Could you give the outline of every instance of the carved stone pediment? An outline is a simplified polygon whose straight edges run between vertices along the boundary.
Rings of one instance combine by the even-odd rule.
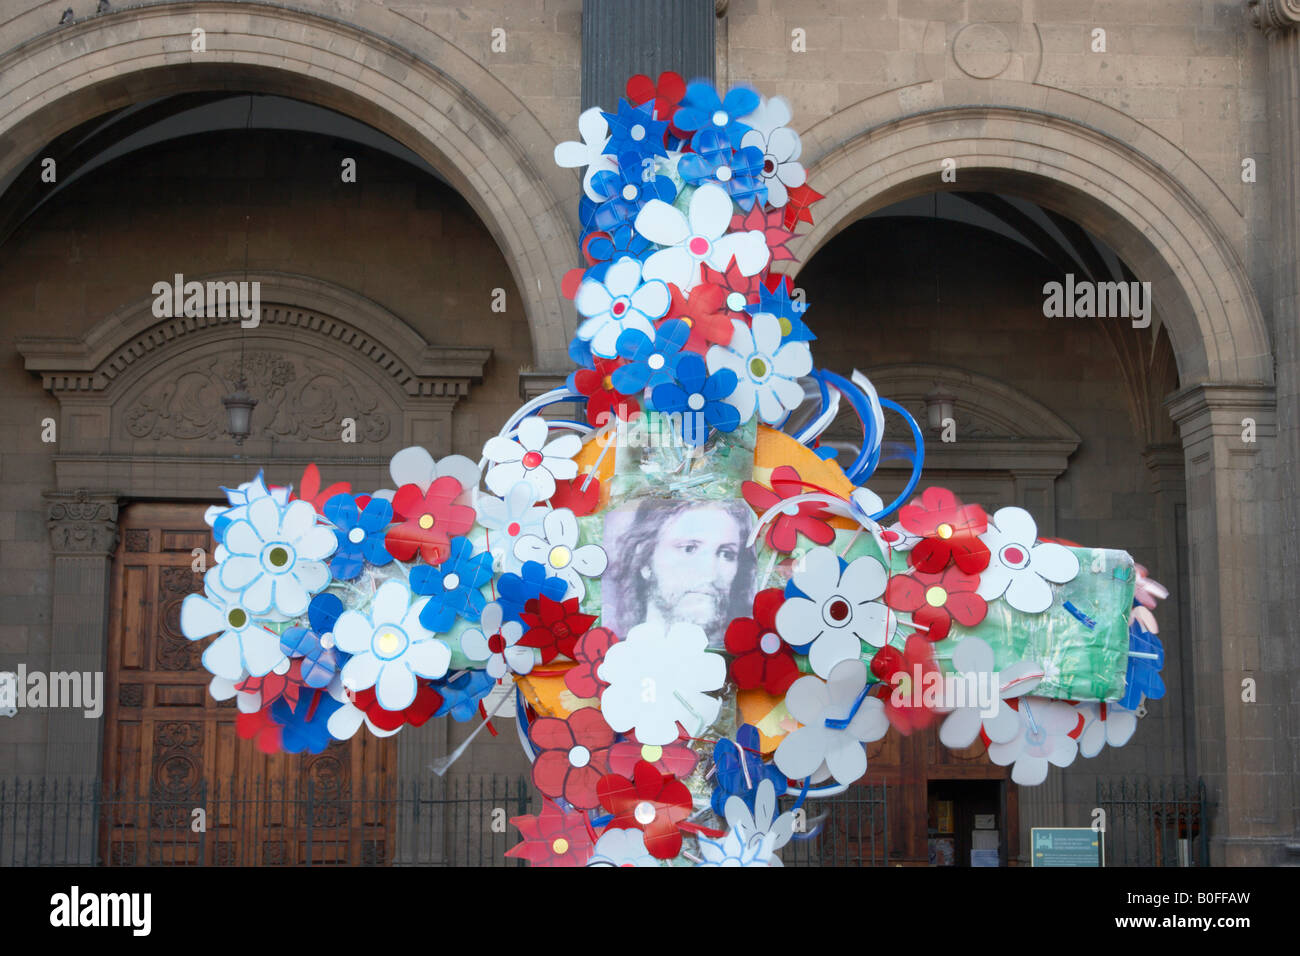
[[[52,549],[56,556],[109,556],[115,551],[118,534],[118,497],[115,493],[93,494],[84,489],[69,493],[52,493],[45,495]]]

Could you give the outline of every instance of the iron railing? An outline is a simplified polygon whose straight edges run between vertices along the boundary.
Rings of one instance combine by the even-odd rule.
[[[1107,866],[1191,867],[1209,865],[1209,809],[1204,782],[1199,780],[1155,780],[1143,778],[1102,779],[1097,780],[1097,806],[1105,812],[1105,853]]]
[[[846,867],[885,866],[889,864],[889,802],[896,797],[896,789],[883,784],[860,784],[832,798],[806,800],[796,815],[796,835],[779,854],[785,866],[807,866]],[[796,801],[795,794],[788,794],[779,800],[782,811],[790,809]]]

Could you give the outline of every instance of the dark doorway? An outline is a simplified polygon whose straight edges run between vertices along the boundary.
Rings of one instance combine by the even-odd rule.
[[[1005,866],[1007,850],[1007,816],[1005,802],[1005,782],[994,780],[931,780],[927,788],[927,837],[931,864],[941,866]]]

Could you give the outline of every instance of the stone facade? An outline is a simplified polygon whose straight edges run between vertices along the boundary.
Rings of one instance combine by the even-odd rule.
[[[1215,805],[1213,857],[1217,863],[1279,863],[1297,841],[1300,764],[1300,563],[1296,494],[1300,473],[1300,350],[1296,290],[1300,275],[1300,14],[1293,0],[733,0],[717,3],[715,76],[721,85],[744,81],[791,99],[811,182],[827,196],[794,249],[819,336],[861,367],[927,364],[961,368],[1044,407],[1080,438],[1066,469],[1011,488],[1068,538],[1129,549],[1176,592],[1160,617],[1169,620],[1170,694],[1113,764],[1070,768],[1050,810],[1069,825],[1087,824],[1087,773],[1148,769],[1204,777]],[[366,393],[349,400],[399,427],[357,449],[325,448],[355,473],[380,475],[385,454],[405,437],[469,454],[518,401],[521,370],[561,370],[576,318],[558,283],[576,261],[578,175],[550,162],[555,143],[575,137],[580,98],[582,0],[147,2],[97,16],[83,0],[71,25],[58,24],[65,1],[0,0],[0,182],[25,191],[61,136],[106,112],[171,94],[238,89],[293,98],[333,109],[389,135],[436,169],[442,184],[378,153],[361,155],[359,184],[340,186],[336,146],[300,135],[258,133],[253,142],[218,132],[133,154],[64,189],[5,239],[0,264],[0,351],[8,356],[0,426],[0,667],[94,660],[95,601],[102,603],[116,509],[133,499],[200,496],[198,483],[237,480],[200,460],[234,450],[202,434],[203,422],[155,425],[164,381],[195,381],[183,355],[131,344],[150,333],[148,287],[169,275],[263,277],[277,292],[269,306],[315,318],[277,324],[299,377],[313,360]],[[889,283],[878,228],[853,225],[895,202],[950,189],[1017,195],[1088,230],[1154,289],[1158,322],[1118,344],[1090,328],[1058,334],[1032,321],[1030,300],[986,287],[976,263],[1015,269],[1007,250],[987,250],[944,273],[950,292],[975,304],[937,316],[925,300]],[[0,727],[0,773],[93,772],[95,742],[39,712]],[[250,461],[297,462],[321,453],[312,434],[282,434],[249,445]],[[505,734],[471,749],[464,772],[520,766],[516,743]],[[870,322],[853,296],[854,263],[877,256]],[[401,735],[402,761],[413,767],[448,744],[429,733]],[[1149,363],[1145,377],[1121,374],[1107,356],[1133,348]],[[59,442],[40,440],[45,418],[59,423]],[[956,184],[939,179],[943,159],[956,161]],[[493,290],[505,290],[507,312],[491,312]],[[141,465],[165,443],[173,460]],[[194,28],[205,31],[206,52],[191,50]],[[325,324],[340,336],[311,342]]]

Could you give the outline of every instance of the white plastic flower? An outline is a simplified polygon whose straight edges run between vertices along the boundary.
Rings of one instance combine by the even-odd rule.
[[[792,582],[806,597],[789,596],[779,608],[775,620],[778,633],[788,643],[795,647],[811,644],[808,654],[810,664],[818,676],[827,677],[841,661],[859,658],[862,640],[876,647],[884,646],[897,627],[896,618],[878,598],[884,593],[889,577],[880,561],[870,556],[858,557],[841,572],[839,559],[830,547],[817,547],[806,554],[802,569],[794,572]]]
[[[605,155],[603,151],[610,138],[608,126],[600,107],[592,107],[581,114],[578,121],[578,128],[583,141],[568,141],[558,144],[554,150],[554,162],[562,168],[575,168],[586,167],[583,179],[584,191],[589,199],[599,203],[603,198],[592,186],[592,176],[601,171],[618,171],[614,155]]]
[[[236,489],[222,488],[228,499],[229,507],[211,506],[205,512],[205,521],[209,526],[213,526],[217,518],[223,516],[230,520],[237,520],[245,516],[247,505],[252,501],[262,497],[272,497],[282,506],[288,503],[289,487],[270,488],[265,482],[263,474],[260,470],[255,479],[239,484]]]
[[[725,272],[733,256],[741,273],[746,276],[757,275],[767,264],[771,254],[763,233],[756,230],[727,233],[733,212],[733,201],[724,190],[714,184],[704,184],[692,195],[686,215],[673,206],[655,198],[642,207],[635,221],[636,232],[663,247],[646,258],[642,274],[647,279],[658,279],[672,283],[686,294],[701,281],[700,263],[704,263],[716,271]]]
[[[611,646],[598,669],[598,676],[610,685],[601,696],[601,709],[610,727],[621,734],[633,729],[642,745],[663,746],[678,740],[678,721],[695,737],[717,719],[721,703],[706,693],[723,687],[727,668],[720,654],[709,653],[707,634],[696,624],[677,622],[665,633],[661,624],[646,622],[631,628],[626,639]]]
[[[1017,733],[1008,741],[991,743],[988,748],[989,760],[1000,766],[1013,765],[1012,781],[1023,786],[1039,785],[1046,779],[1049,763],[1059,767],[1070,766],[1078,752],[1078,742],[1069,735],[1080,727],[1084,718],[1069,704],[1063,701],[1037,697],[1022,697],[1017,700]]]
[[[484,446],[484,455],[496,464],[488,470],[485,480],[490,491],[497,495],[504,495],[520,482],[528,482],[539,500],[547,500],[556,492],[556,479],[572,479],[577,475],[578,465],[571,459],[581,451],[582,439],[574,434],[566,434],[547,443],[548,427],[545,419],[535,416],[523,420],[518,427],[516,440],[500,435],[490,438]]]
[[[490,532],[489,541],[493,554],[501,557],[503,571],[517,571],[521,564],[514,554],[516,542],[526,533],[541,529],[543,519],[548,512],[545,507],[535,506],[537,496],[531,484],[525,481],[515,484],[503,498],[480,494],[474,502],[480,524]]]
[[[1039,613],[1048,609],[1053,602],[1053,593],[1048,581],[1060,584],[1070,581],[1079,573],[1079,561],[1072,551],[1057,543],[1035,544],[1037,537],[1036,522],[1027,511],[1013,506],[997,510],[990,520],[988,530],[979,536],[991,553],[990,565],[981,575],[977,593],[987,601],[1002,597],[1012,607],[1024,613]]]
[[[616,356],[616,342],[624,330],[635,329],[653,340],[655,336],[654,320],[661,318],[667,313],[672,298],[664,282],[654,278],[643,278],[641,261],[631,257],[623,257],[609,267],[602,280],[593,278],[584,280],[579,287],[575,300],[575,308],[586,319],[578,327],[577,334],[580,339],[590,341],[592,350],[598,356],[612,358]]]
[[[958,644],[953,652],[952,663],[957,677],[968,689],[986,686],[996,676],[998,684],[989,707],[992,713],[986,715],[977,702],[973,701],[964,706],[951,708],[940,729],[940,740],[948,749],[959,750],[973,745],[981,730],[994,742],[1006,742],[1014,737],[1019,727],[1019,717],[1007,700],[1032,692],[1044,677],[1043,669],[1035,662],[1021,661],[1000,672],[996,671],[994,653],[990,645],[981,638],[967,637]]]
[[[441,477],[454,477],[467,493],[478,487],[481,475],[477,463],[462,455],[450,455],[436,461],[423,446],[411,446],[397,452],[390,461],[390,474],[397,488],[410,484],[416,485],[425,494],[434,480]],[[390,490],[382,496],[391,500],[394,493]]]
[[[775,208],[784,207],[788,200],[788,187],[802,186],[806,181],[806,171],[798,160],[801,154],[801,142],[797,134],[789,127],[781,126],[770,131],[752,129],[742,137],[741,147],[757,147],[765,156],[760,176],[767,188],[768,203]]]
[[[352,738],[363,723],[374,736],[382,738],[396,734],[400,728],[386,730],[375,725],[360,708],[356,707],[348,693],[343,689],[340,675],[336,675],[327,689],[333,699],[342,705],[332,713],[327,721],[327,728],[333,738],[339,740],[347,740]]]
[[[774,755],[775,765],[790,779],[801,780],[817,773],[823,766],[839,784],[852,784],[866,772],[868,761],[863,743],[881,739],[890,727],[882,702],[876,697],[865,695],[867,672],[864,661],[853,659],[839,663],[825,682],[814,676],[801,677],[786,692],[786,707],[801,726],[783,738]]]
[[[597,841],[586,866],[642,867],[657,867],[663,864],[649,853],[645,845],[643,832],[638,829],[608,829]]]
[[[522,624],[518,621],[503,622],[503,614],[499,603],[493,602],[486,605],[480,617],[479,627],[466,630],[461,636],[461,650],[468,659],[474,662],[486,662],[485,671],[496,680],[502,679],[507,673],[528,674],[533,668],[536,656],[533,648],[517,646],[524,633]]]
[[[376,590],[368,615],[351,609],[338,617],[333,634],[337,648],[354,656],[344,665],[341,675],[343,688],[354,692],[374,687],[380,708],[391,711],[402,710],[414,702],[417,691],[417,676],[434,679],[444,676],[450,661],[450,648],[419,623],[419,615],[430,598],[422,598],[412,603],[412,595],[405,583],[389,579]]]
[[[1135,731],[1138,719],[1136,713],[1112,703],[1082,702],[1075,707],[1085,720],[1084,728],[1078,739],[1079,753],[1086,758],[1093,758],[1106,746],[1121,747],[1128,743]]]
[[[558,577],[566,581],[569,587],[566,597],[584,598],[586,593],[584,577],[600,577],[609,563],[604,549],[594,543],[578,547],[579,527],[573,511],[564,507],[548,512],[542,522],[544,536],[529,534],[521,536],[516,543],[514,554],[519,562],[535,561],[546,567],[548,575]]]
[[[727,799],[724,809],[725,818],[732,829],[718,842],[701,837],[699,844],[704,861],[701,865],[731,867],[746,866],[769,867],[783,865],[775,852],[789,842],[793,834],[794,815],[791,811],[777,816],[777,802],[774,787],[770,780],[764,779],[759,783],[755,796],[755,809],[752,814],[742,798],[734,795]]]
[[[760,133],[766,138],[779,128],[788,126],[792,119],[792,112],[789,102],[780,95],[771,97],[760,97],[760,104],[754,111],[740,119],[741,123]]]
[[[282,507],[271,497],[261,497],[249,503],[246,517],[232,522],[225,532],[226,558],[219,565],[219,582],[223,588],[240,594],[240,603],[252,613],[260,615],[273,610],[290,618],[306,612],[311,596],[328,586],[331,574],[322,559],[329,557],[337,548],[337,537],[330,529],[316,524],[316,512],[310,503],[298,499]]]
[[[749,421],[757,408],[760,420],[775,425],[804,401],[804,389],[796,379],[811,372],[813,359],[805,342],[789,342],[782,345],[779,319],[768,313],[757,313],[752,319],[752,328],[739,320],[732,320],[733,332],[730,344],[710,346],[706,359],[710,374],[722,368],[731,369],[737,376],[738,386],[724,401],[736,407],[742,422]]]
[[[881,540],[890,550],[902,552],[910,551],[923,538],[908,531],[899,521],[887,527],[882,529],[879,536]]]
[[[279,636],[254,621],[255,612],[242,601],[239,594],[222,587],[219,582],[220,566],[213,566],[204,577],[205,594],[188,594],[181,605],[180,630],[191,642],[221,631],[220,637],[205,649],[201,659],[203,666],[218,679],[230,680],[230,693],[220,699],[227,699],[235,693],[233,685],[248,675],[260,677],[269,673],[287,657],[281,649]]]

